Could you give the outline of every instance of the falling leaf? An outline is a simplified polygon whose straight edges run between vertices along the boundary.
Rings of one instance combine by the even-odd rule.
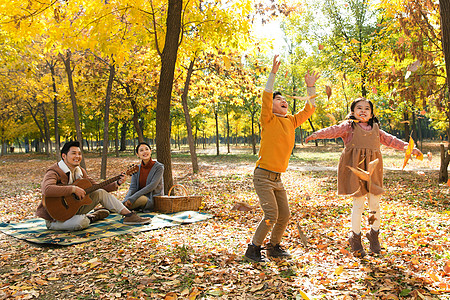
[[[244,211],[250,211],[254,209],[255,208],[247,203],[243,202],[236,202],[232,208],[231,209],[231,210]]]
[[[419,113],[422,115],[426,115],[426,110],[423,110]]]
[[[407,67],[407,71],[416,72],[420,66],[420,61],[418,60],[414,62]]]
[[[394,65],[391,66],[391,71],[394,76],[396,74],[396,70]]]
[[[332,94],[332,90],[330,86],[326,85],[326,92],[328,99],[329,100]]]
[[[297,227],[301,241],[303,245],[304,246],[306,247],[308,243],[308,240],[305,234],[304,234],[302,229],[301,228],[299,223],[297,223]]]
[[[265,222],[267,226],[271,226],[271,224],[270,219],[266,219]]]
[[[359,41],[353,38],[351,39],[351,43],[361,43]]]
[[[369,181],[375,169],[379,162],[378,158],[369,163],[368,168],[368,170],[366,171],[358,167],[357,169],[354,168],[350,166],[347,166],[357,177],[365,181]]]
[[[405,75],[405,80],[406,80],[410,77],[411,73],[411,71],[407,71]]]
[[[332,114],[328,113],[326,115],[330,120],[332,124],[336,124],[337,120],[336,122],[336,119]]]
[[[376,87],[372,87],[372,92],[373,94],[377,94],[377,88]]]
[[[288,74],[288,70],[286,70],[284,77],[286,78]]]
[[[447,185],[450,186],[450,177],[447,182]]]
[[[428,161],[430,161],[431,163],[432,159],[432,154],[433,153],[429,152],[428,151],[427,156]]]
[[[224,63],[226,68],[228,69],[232,68],[231,67],[230,59],[226,56],[223,56]]]
[[[323,50],[324,49],[324,45],[323,44],[319,44],[318,48],[319,50]]]
[[[402,45],[405,41],[404,37],[400,37],[397,42],[397,44]]]
[[[415,145],[414,142],[414,141],[410,135],[409,143],[405,152],[404,164],[403,162],[402,170],[404,169],[409,159],[410,158]],[[416,156],[418,160],[423,160],[423,154],[421,155]]]

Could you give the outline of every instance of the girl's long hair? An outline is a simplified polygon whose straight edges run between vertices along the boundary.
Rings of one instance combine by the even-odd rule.
[[[367,101],[369,104],[371,109],[372,115],[372,116],[368,121],[368,126],[369,124],[372,128],[374,123],[380,124],[378,119],[375,115],[374,112],[374,108],[373,103],[369,100],[363,97],[358,97],[360,98],[356,98],[352,103],[350,109],[352,110],[351,111],[345,118],[346,120],[350,120],[351,122],[351,126],[354,127],[355,121],[356,120],[357,120],[355,116],[353,115],[356,104],[361,101]]]

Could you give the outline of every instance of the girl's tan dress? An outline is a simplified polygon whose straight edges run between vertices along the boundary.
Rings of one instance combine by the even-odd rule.
[[[366,131],[355,123],[352,139],[346,144],[339,161],[338,170],[338,195],[348,195],[356,197],[360,197],[370,193],[376,195],[384,194],[383,183],[383,164],[380,149],[380,136],[378,124],[374,123],[373,127],[370,131]],[[379,161],[370,179],[370,187],[368,181],[362,180],[347,166],[368,171],[368,167],[369,163],[377,158]]]

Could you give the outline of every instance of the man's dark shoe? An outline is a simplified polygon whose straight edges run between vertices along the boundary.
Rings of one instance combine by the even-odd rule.
[[[361,233],[359,234],[357,234],[352,231],[348,240],[350,244],[353,255],[356,257],[362,258],[363,257],[367,254],[366,253],[361,243]]]
[[[270,243],[266,244],[267,256],[277,258],[288,258],[292,256],[278,244],[277,245],[273,245]]]
[[[244,256],[244,259],[251,262],[262,263],[268,262],[268,261],[261,253],[261,246],[257,246],[252,244],[248,244],[248,247]]]
[[[367,233],[366,232],[366,237],[367,237],[370,243],[370,249],[372,253],[374,253],[379,254],[381,251],[381,246],[379,242],[378,235],[379,237],[379,231],[375,231],[374,229],[371,229],[371,231]]]
[[[107,218],[110,214],[110,212],[106,209],[100,209],[96,210],[92,213],[91,214],[87,214],[87,216],[90,220],[91,223]]]

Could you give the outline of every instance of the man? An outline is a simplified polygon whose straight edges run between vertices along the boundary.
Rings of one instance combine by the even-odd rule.
[[[118,186],[125,182],[125,174],[118,180],[107,185],[102,189],[98,189],[88,194],[92,201],[92,203],[80,207],[74,216],[64,221],[57,221],[50,215],[42,200],[37,209],[36,215],[46,220],[47,228],[51,230],[67,230],[71,231],[84,229],[94,222],[105,218],[109,215],[109,211],[115,212],[124,216],[123,223],[128,225],[143,224],[150,223],[151,219],[140,217],[126,208],[118,199],[108,192],[117,190]],[[79,141],[66,142],[61,151],[61,156],[62,160],[49,167],[46,172],[41,186],[41,190],[44,198],[67,197],[73,196],[76,199],[83,200],[86,195],[85,189],[72,184],[79,179],[86,179],[93,185],[97,183],[88,176],[86,170],[80,167],[82,156]],[[100,209],[90,213],[88,213],[100,203],[107,209]],[[46,205],[50,205],[46,201]]]

